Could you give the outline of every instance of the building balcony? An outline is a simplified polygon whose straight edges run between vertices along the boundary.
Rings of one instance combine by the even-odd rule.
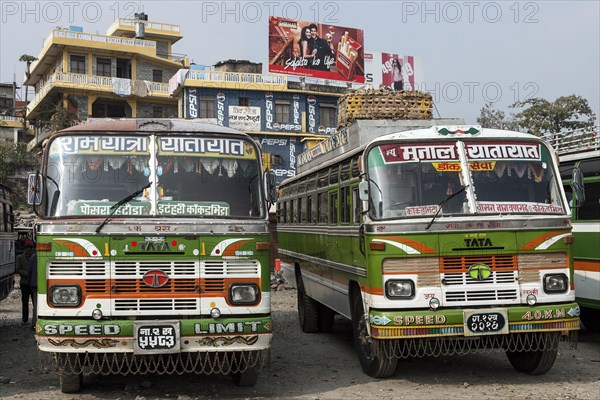
[[[122,78],[70,73],[57,72],[49,77],[44,82],[40,82],[40,88],[36,93],[34,97],[28,105],[28,116],[34,118],[39,111],[38,107],[46,96],[55,88],[69,89],[78,91],[85,95],[95,95],[110,94],[127,98],[142,98],[149,97],[166,99],[170,99],[168,87],[168,83],[153,82],[127,79]]]
[[[232,72],[208,70],[190,70],[185,78],[184,87],[217,87],[234,89],[255,90],[283,90],[287,89],[288,78],[286,75],[262,74],[239,72]]]
[[[107,51],[111,51],[123,54],[140,55],[152,58],[160,58],[179,65],[186,59],[182,55],[157,54],[157,45],[155,41],[123,37],[85,33],[56,28],[52,31],[45,41],[37,61],[33,62],[30,67],[31,74],[30,78],[25,80],[25,84],[31,86],[35,84],[41,79],[48,69],[53,67],[56,63],[58,57],[65,47],[78,48],[81,52],[82,50],[91,51],[96,50]]]
[[[19,117],[11,116],[0,115],[0,127],[7,128],[16,128],[20,129],[23,128],[24,124],[23,118]]]
[[[182,38],[179,25],[148,21],[142,21],[135,19],[119,18],[108,28],[107,35],[120,37],[125,36],[134,36],[136,31],[136,23],[143,23],[145,28],[146,35],[152,38],[166,40],[174,43]]]

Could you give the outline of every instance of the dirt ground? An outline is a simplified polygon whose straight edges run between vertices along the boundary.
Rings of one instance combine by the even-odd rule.
[[[490,353],[457,357],[401,360],[394,376],[386,380],[372,379],[362,372],[354,349],[350,322],[337,316],[333,334],[303,334],[299,327],[296,309],[296,290],[282,287],[274,291],[272,301],[275,329],[270,368],[261,372],[257,386],[250,388],[236,387],[229,377],[188,375],[178,376],[100,376],[87,379],[82,393],[77,395],[61,394],[55,375],[41,369],[33,333],[29,325],[23,327],[20,322],[20,290],[14,290],[8,299],[0,302],[0,399],[149,399],[317,399],[548,399],[600,399],[600,335],[581,330],[577,349],[562,348],[554,368],[545,376],[533,377],[514,372],[503,353]]]

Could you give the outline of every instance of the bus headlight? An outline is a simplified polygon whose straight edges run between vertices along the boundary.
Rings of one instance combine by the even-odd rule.
[[[229,298],[231,303],[237,305],[253,305],[257,303],[259,299],[259,294],[260,292],[258,286],[255,284],[234,284],[230,286],[229,294]]]
[[[568,289],[568,277],[564,274],[549,274],[544,276],[543,283],[544,281],[544,291],[547,293],[566,293]]]
[[[385,289],[386,297],[392,299],[412,299],[415,293],[414,286],[414,282],[411,280],[388,280],[385,285]]]
[[[51,305],[57,307],[75,307],[79,305],[81,301],[81,291],[80,287],[76,285],[72,286],[62,285],[58,285],[56,286],[52,286],[49,291],[49,300]]]

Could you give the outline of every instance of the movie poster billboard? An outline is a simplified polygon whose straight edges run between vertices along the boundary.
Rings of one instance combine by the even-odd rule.
[[[376,89],[383,85],[387,86],[396,90],[414,91],[421,83],[423,79],[419,60],[412,56],[401,55],[393,53],[373,52],[364,53],[365,77],[365,83],[371,85]]]
[[[269,20],[269,72],[351,82],[364,83],[364,35],[361,29],[351,28],[271,16]]]

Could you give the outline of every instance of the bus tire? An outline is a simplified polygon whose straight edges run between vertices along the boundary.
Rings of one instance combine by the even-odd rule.
[[[297,294],[298,298],[298,313],[302,331],[306,333],[315,333],[319,331],[319,303],[307,295],[301,277],[298,277],[297,287],[298,286]]]
[[[239,371],[232,374],[233,381],[237,386],[242,387],[250,387],[254,386],[257,382],[259,373],[258,369],[252,367],[248,367],[242,372]]]
[[[580,319],[583,324],[587,330],[596,333],[600,333],[600,309],[596,309],[584,307],[581,307]]]
[[[319,304],[318,315],[318,326],[319,332],[332,332],[333,328],[335,312],[330,308],[322,304]]]
[[[83,374],[81,373],[75,374],[71,373],[67,373],[63,370],[61,370],[58,375],[60,388],[62,393],[77,393],[81,391],[83,382]]]
[[[533,375],[542,375],[548,372],[554,364],[558,353],[558,346],[553,346],[552,348],[543,350],[515,351],[506,351],[507,357],[514,369],[522,373]],[[559,334],[557,333],[546,333],[548,335]]]
[[[360,364],[364,372],[369,376],[373,378],[387,378],[393,375],[396,369],[397,363],[397,358],[392,358],[384,357],[374,354],[373,343],[376,339],[371,338],[368,334],[367,327],[368,322],[365,317],[364,310],[360,293],[356,293],[354,297],[354,304],[352,314],[352,321],[354,336],[355,347],[358,354]]]

